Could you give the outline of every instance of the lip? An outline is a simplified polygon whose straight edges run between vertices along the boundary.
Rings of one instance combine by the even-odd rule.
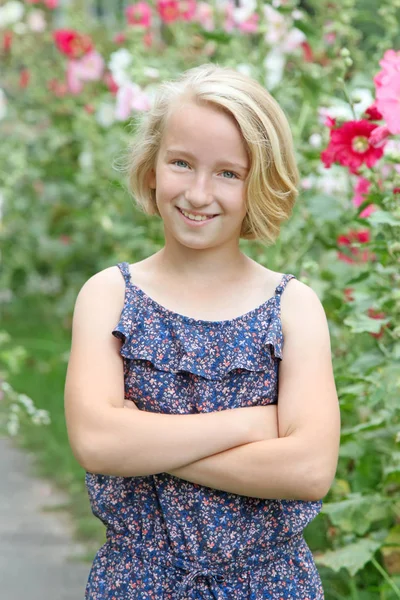
[[[184,216],[179,207],[176,207],[180,215],[185,222],[187,224],[192,227],[199,227],[204,226],[214,220],[218,215],[213,215],[212,218],[202,221],[198,221],[192,220]],[[195,214],[203,216],[212,216],[210,215],[205,215],[201,213],[191,212],[190,210],[191,214]]]

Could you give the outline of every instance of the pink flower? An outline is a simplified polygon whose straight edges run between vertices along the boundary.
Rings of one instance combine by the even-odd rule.
[[[365,202],[366,196],[369,191],[371,183],[370,181],[362,177],[358,177],[357,182],[355,189],[355,193],[352,199],[353,206],[358,207]],[[368,218],[377,208],[374,204],[370,204],[364,208],[359,215],[360,218]]]
[[[180,19],[179,4],[179,0],[157,0],[157,9],[161,19],[165,23],[171,23],[176,21]]]
[[[385,124],[384,126],[380,126],[373,130],[369,138],[370,143],[373,147],[378,148],[386,144],[386,139],[391,133],[388,127]]]
[[[122,32],[118,32],[120,33],[115,34],[113,38],[114,43],[119,44],[124,44],[126,41],[126,35]]]
[[[67,73],[67,79],[69,90],[74,94],[79,94],[83,88],[83,82],[100,80],[102,76],[104,68],[104,61],[101,55],[95,51],[91,51],[80,59],[76,60],[70,60],[68,64]]]
[[[185,21],[192,21],[196,15],[197,4],[196,0],[179,0],[179,8],[180,18]]]
[[[125,120],[129,117],[133,110],[140,111],[145,111],[150,109],[150,102],[148,97],[142,89],[137,85],[133,83],[127,83],[119,88],[116,97],[117,102],[115,115],[117,120]]]
[[[375,258],[375,256],[366,249],[361,249],[357,247],[360,244],[364,244],[370,242],[370,231],[366,229],[358,231],[351,230],[345,235],[338,236],[337,241],[338,248],[347,249],[348,255],[340,250],[339,249],[338,254],[339,260],[351,264],[366,262]]]
[[[365,110],[365,114],[368,119],[373,121],[382,120],[382,116],[376,106],[376,103],[375,103]]]
[[[389,132],[393,134],[400,134],[400,72],[394,73],[390,76],[390,82],[386,85],[379,86],[376,91],[376,104],[378,109],[381,113],[387,125]]]
[[[386,51],[383,58],[379,63],[382,67],[382,71],[381,71],[374,77],[374,81],[376,88],[390,84],[391,77],[397,73],[400,73],[400,51],[397,52],[391,49],[391,50]]]
[[[150,5],[145,2],[139,2],[129,6],[125,10],[125,14],[129,25],[137,26],[141,26],[145,28],[149,28],[151,24],[152,11]]]
[[[199,2],[197,5],[196,15],[195,17],[196,21],[200,23],[204,30],[211,31],[215,28],[214,24],[214,20],[213,7],[206,2]]]
[[[59,0],[44,0],[44,2],[47,8],[51,10],[53,10],[58,7]]]
[[[252,15],[246,20],[238,24],[238,29],[243,33],[255,33],[258,31],[258,27],[259,15],[255,13]]]

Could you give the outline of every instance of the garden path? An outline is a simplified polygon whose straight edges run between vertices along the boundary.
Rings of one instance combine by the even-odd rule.
[[[1,599],[9,600],[83,600],[85,586],[90,565],[74,560],[85,551],[81,546],[72,541],[71,527],[65,514],[48,510],[65,502],[65,497],[57,491],[46,481],[32,477],[33,461],[30,455],[17,450],[6,438],[0,438],[0,575]]]

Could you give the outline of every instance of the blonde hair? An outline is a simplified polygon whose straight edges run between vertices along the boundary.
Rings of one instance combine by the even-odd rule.
[[[129,189],[144,212],[148,214],[159,214],[155,199],[155,191],[149,187],[149,176],[156,163],[157,155],[168,116],[177,100],[187,99],[194,102],[212,105],[232,115],[240,129],[250,160],[250,168],[246,181],[246,196],[247,212],[243,223],[240,237],[247,239],[259,239],[271,245],[278,237],[281,223],[290,216],[297,195],[298,173],[290,128],[284,112],[266,89],[255,80],[232,69],[211,64],[206,64],[185,71],[179,79],[161,84],[152,107],[144,116],[139,125],[129,150],[128,165]]]

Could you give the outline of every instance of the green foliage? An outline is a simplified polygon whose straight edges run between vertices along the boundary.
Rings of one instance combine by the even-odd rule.
[[[293,132],[302,179],[302,190],[291,220],[283,228],[278,242],[268,249],[260,243],[241,241],[242,248],[254,259],[276,271],[291,272],[317,292],[326,310],[331,336],[333,362],[342,415],[342,440],[337,475],[321,513],[307,530],[307,539],[321,568],[327,599],[391,600],[400,597],[400,474],[399,393],[400,387],[399,196],[394,191],[399,185],[400,151],[388,152],[377,165],[360,173],[372,183],[362,205],[356,208],[352,201],[356,180],[344,167],[321,168],[320,154],[328,142],[328,132],[318,113],[323,106],[345,120],[361,117],[367,105],[356,100],[373,95],[373,79],[385,49],[399,47],[398,1],[351,0],[336,3],[325,0],[288,1],[279,9],[289,24],[304,32],[313,52],[309,61],[300,46],[285,55],[285,70],[271,82],[275,66],[264,62],[275,45],[268,41],[269,24],[261,17],[257,33],[249,34],[226,30],[221,15],[210,32],[195,22],[164,24],[155,31],[153,46],[143,44],[144,30],[126,26],[124,46],[132,58],[126,75],[151,97],[158,82],[192,66],[209,61],[244,69],[270,89],[288,116]],[[64,83],[67,59],[56,50],[49,27],[41,33],[28,30],[14,36],[11,50],[0,54],[3,87],[8,113],[0,123],[0,204],[3,199],[0,235],[3,262],[0,277],[0,300],[6,308],[8,330],[25,349],[26,355],[4,339],[0,349],[3,379],[32,397],[37,406],[50,412],[51,424],[40,430],[25,422],[21,428],[31,447],[43,454],[42,463],[70,493],[75,509],[82,504],[82,471],[78,469],[69,450],[62,410],[62,392],[73,302],[83,282],[94,273],[121,260],[138,261],[158,250],[163,244],[162,223],[141,213],[129,198],[121,166],[136,123],[115,119],[115,98],[103,80],[86,82],[80,94],[50,92],[52,79]],[[96,22],[86,21],[76,2],[67,23],[92,36],[97,51],[109,62],[111,54],[122,49],[113,42],[113,32]],[[84,506],[77,516],[82,530],[92,540],[99,532]],[[368,230],[368,242],[353,241],[339,248],[338,237]],[[21,68],[30,71],[29,86],[21,88]],[[362,210],[372,202],[377,208],[369,217],[361,217]],[[292,16],[294,8],[303,10],[299,20]],[[16,368],[24,360],[24,380]]]

